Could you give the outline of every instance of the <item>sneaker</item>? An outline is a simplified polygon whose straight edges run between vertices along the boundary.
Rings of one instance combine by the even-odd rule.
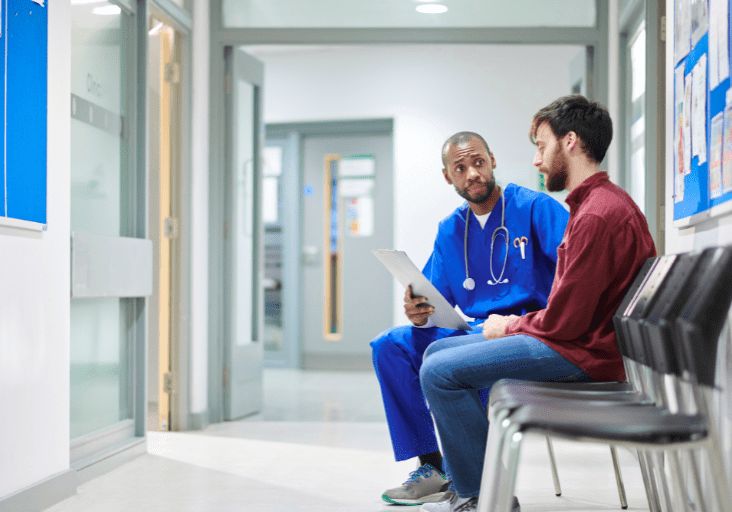
[[[427,502],[436,502],[443,498],[446,491],[447,477],[438,470],[429,464],[425,464],[410,474],[409,478],[402,486],[387,490],[382,494],[382,498],[385,502],[403,505],[420,505]]]
[[[431,495],[425,496],[422,501],[425,503],[437,502],[444,501],[450,499],[452,495],[456,493],[454,489],[450,489],[452,482],[448,481],[442,486],[438,492]]]
[[[477,510],[478,499],[477,497],[469,498],[459,498],[455,491],[450,490],[447,493],[450,497],[446,500],[436,503],[426,503],[420,508],[420,512],[471,512]],[[512,502],[511,512],[520,512],[520,507],[518,499],[514,495]]]
[[[478,502],[478,497],[464,498],[459,497],[456,492],[453,492],[448,500],[446,500],[434,503],[424,503],[420,509],[420,512],[472,512],[476,511]]]

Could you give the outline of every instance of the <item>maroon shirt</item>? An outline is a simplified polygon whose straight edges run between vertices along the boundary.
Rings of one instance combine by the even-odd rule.
[[[620,381],[626,378],[614,331],[612,317],[646,258],[656,256],[656,250],[644,216],[629,195],[623,190],[610,182],[606,172],[598,172],[585,180],[567,196],[566,201],[570,208],[570,217],[562,242],[558,248],[558,257],[555,277],[546,309],[524,315],[506,325],[506,334],[525,334],[538,338],[567,359],[581,368],[596,381]]]

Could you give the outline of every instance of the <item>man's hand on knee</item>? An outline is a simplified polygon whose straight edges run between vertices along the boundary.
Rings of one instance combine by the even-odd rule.
[[[494,339],[504,337],[506,334],[506,328],[509,322],[519,317],[515,315],[511,315],[505,316],[503,315],[491,314],[482,325],[483,329],[483,334],[486,339]]]

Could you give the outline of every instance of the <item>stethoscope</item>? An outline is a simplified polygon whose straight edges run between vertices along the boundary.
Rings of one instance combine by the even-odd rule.
[[[502,211],[501,226],[497,227],[492,234],[490,260],[489,267],[491,275],[493,279],[486,282],[490,285],[504,284],[509,282],[508,278],[502,279],[506,268],[507,258],[509,247],[509,232],[505,225],[505,196],[501,193],[502,203]],[[498,278],[494,275],[493,268],[493,260],[494,244],[496,239],[499,235],[503,235],[506,243],[506,248],[502,270]],[[475,287],[475,281],[469,277],[468,268],[468,254],[467,247],[469,219],[471,209],[469,207],[467,210],[465,231],[464,238],[464,250],[465,262],[466,278],[463,284],[464,289],[472,291]]]

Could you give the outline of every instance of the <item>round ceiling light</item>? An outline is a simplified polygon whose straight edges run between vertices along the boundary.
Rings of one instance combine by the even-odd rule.
[[[422,4],[417,6],[416,11],[421,13],[428,14],[440,14],[445,12],[449,9],[445,5],[428,3],[430,4]]]

